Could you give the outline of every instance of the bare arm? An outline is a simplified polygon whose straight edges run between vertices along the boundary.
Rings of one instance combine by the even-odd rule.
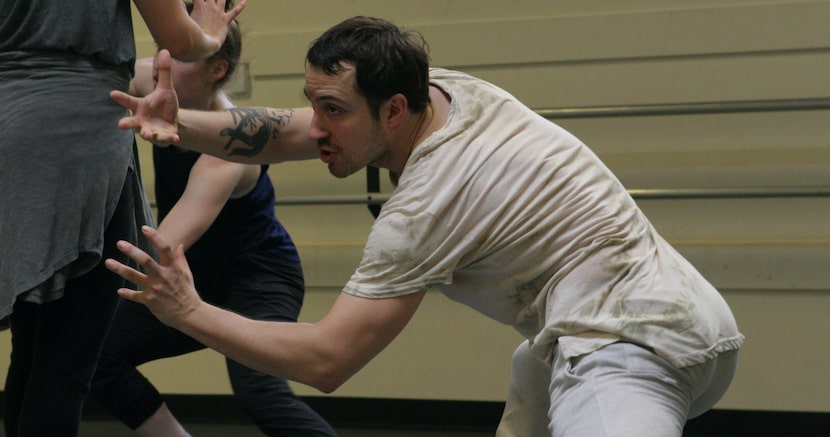
[[[174,245],[183,244],[185,251],[192,246],[211,226],[227,202],[236,192],[252,187],[256,182],[260,173],[259,166],[239,164],[226,161],[206,155],[201,155],[190,171],[185,191],[160,224],[158,230],[165,240]]]
[[[307,135],[313,114],[311,108],[286,109],[259,107],[239,107],[217,112],[183,110],[179,111],[178,128],[180,142],[176,144],[185,149],[198,151],[235,162],[260,164],[309,159],[319,157],[317,146]]]
[[[123,129],[139,129],[142,138],[155,144],[176,144],[183,148],[200,152],[235,162],[265,164],[293,160],[312,159],[319,156],[316,143],[309,138],[308,134],[313,115],[311,107],[297,109],[257,108],[233,108],[222,111],[208,111],[180,110],[171,77],[169,52],[162,50],[157,55],[158,82],[153,92],[142,98],[137,98],[118,91],[113,91],[110,96],[121,105],[132,111],[132,116],[119,120],[119,127]]]
[[[193,61],[209,57],[220,48],[227,35],[228,24],[242,11],[247,4],[247,0],[242,0],[228,12],[223,11],[227,0],[202,0],[194,1],[194,7],[192,15],[188,14],[183,2],[179,0],[133,0],[154,39],[160,48],[169,49],[173,57],[185,61]]]
[[[160,264],[136,247],[123,241],[118,243],[118,248],[142,266],[146,275],[111,259],[106,262],[108,268],[128,280],[143,287],[144,291],[120,289],[119,294],[124,298],[145,304],[163,322],[178,329],[223,354],[246,365],[268,373],[310,385],[324,392],[331,392],[344,383],[390,343],[403,329],[417,309],[425,293],[420,292],[400,297],[381,299],[365,299],[342,293],[327,315],[317,323],[288,323],[251,320],[203,302],[199,299],[181,246],[172,249],[155,230],[146,227],[141,230],[156,247],[160,255]]]
[[[134,96],[142,97],[151,93],[154,89],[153,72],[153,58],[143,58],[137,60],[135,63],[135,73],[130,83],[130,94]]]
[[[395,298],[367,299],[341,293],[327,315],[316,323],[290,323],[255,321],[203,303],[177,326],[182,331],[235,360],[268,373],[306,384],[326,393],[334,391],[362,368],[385,348],[402,331],[423,298],[422,292]]]

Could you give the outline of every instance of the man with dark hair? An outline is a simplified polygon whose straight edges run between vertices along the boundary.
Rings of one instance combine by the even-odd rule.
[[[290,109],[258,108],[212,113],[177,110],[164,54],[159,59],[159,87],[142,101],[117,92],[112,96],[135,114],[119,123],[122,128],[140,128],[142,137],[244,162],[274,162],[319,157],[336,177],[345,177],[367,166],[386,168],[397,186],[373,226],[361,262],[328,314],[315,324],[289,324],[249,320],[202,302],[195,291],[181,247],[172,247],[151,229],[143,230],[162,255],[159,262],[129,243],[121,242],[118,248],[143,266],[145,274],[112,260],[107,266],[145,290],[119,290],[123,297],[145,304],[163,321],[244,364],[330,392],[338,387],[388,345],[409,321],[427,290],[436,289],[494,319],[514,327],[528,339],[515,352],[511,386],[498,436],[681,436],[685,421],[712,407],[725,392],[735,372],[738,350],[744,342],[729,308],[716,289],[657,233],[618,180],[582,142],[494,85],[460,72],[429,68],[425,45],[419,36],[379,19],[357,16],[333,27],[312,44],[307,57],[305,91],[312,108]],[[244,139],[250,153],[228,153]],[[268,126],[265,136],[250,134]]]

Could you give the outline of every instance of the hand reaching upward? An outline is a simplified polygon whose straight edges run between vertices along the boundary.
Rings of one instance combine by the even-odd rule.
[[[166,50],[160,50],[156,56],[157,82],[154,91],[142,98],[135,97],[120,91],[112,91],[110,95],[113,100],[131,111],[132,115],[119,120],[118,127],[122,129],[137,129],[144,140],[160,145],[179,142],[178,127],[178,112],[179,108],[177,96],[172,84],[171,65],[170,53]]]
[[[225,11],[227,0],[197,0],[193,2],[193,9],[190,16],[202,29],[206,34],[212,36],[218,44],[217,47],[221,46],[227,35],[229,25],[246,6],[248,0],[242,0],[235,6],[229,10]]]

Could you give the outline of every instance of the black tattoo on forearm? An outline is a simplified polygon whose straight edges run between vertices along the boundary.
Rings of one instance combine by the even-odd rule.
[[[239,155],[250,157],[258,155],[263,149],[268,141],[280,134],[280,129],[287,125],[293,116],[295,111],[288,109],[275,110],[259,107],[251,108],[232,108],[225,111],[230,112],[236,125],[234,128],[224,128],[219,135],[230,137],[227,143],[223,148],[228,156]]]

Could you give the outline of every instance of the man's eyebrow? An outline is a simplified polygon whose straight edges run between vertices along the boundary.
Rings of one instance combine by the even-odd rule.
[[[320,96],[313,100],[307,90],[307,89],[303,88],[303,93],[308,100],[313,103],[316,101],[319,102],[325,101],[329,101],[341,104],[345,104],[345,100],[342,99],[333,95],[324,95]]]

